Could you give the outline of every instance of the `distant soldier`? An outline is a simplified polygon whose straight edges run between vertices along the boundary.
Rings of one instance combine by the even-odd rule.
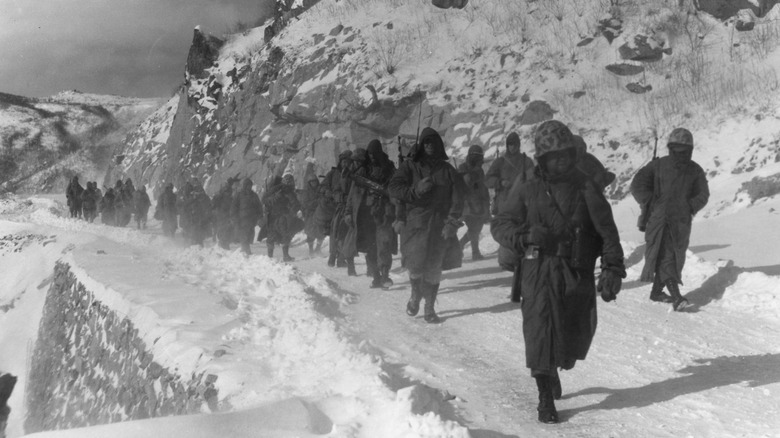
[[[252,189],[253,185],[253,181],[249,178],[245,178],[242,183],[241,190],[234,196],[230,215],[235,226],[235,237],[241,246],[242,251],[247,255],[251,254],[250,246],[255,236],[255,228],[263,215],[263,206],[257,193]]]
[[[128,178],[124,183],[120,180],[117,180],[114,188],[115,202],[115,221],[117,226],[123,227],[129,224],[132,218],[133,211],[134,207],[133,202],[133,195],[135,190],[132,181]]]
[[[401,243],[402,265],[408,269],[411,286],[411,296],[407,304],[406,313],[414,317],[419,311],[420,302],[425,299],[424,318],[427,323],[437,323],[441,320],[435,312],[434,306],[440,285],[446,240],[456,238],[463,206],[463,193],[462,180],[456,169],[448,163],[443,141],[438,133],[430,127],[425,127],[420,136],[420,145],[413,158],[404,161],[389,182],[389,190],[390,196],[404,203],[406,212],[405,222],[401,227]]]
[[[82,218],[82,196],[84,189],[80,184],[77,176],[73,176],[66,189],[66,193],[67,205],[68,205],[71,218]]]
[[[306,183],[300,196],[301,208],[304,220],[304,228],[307,238],[307,243],[310,257],[320,253],[322,244],[325,236],[324,229],[319,225],[316,214],[320,201],[320,183],[316,175],[312,173]]]
[[[613,301],[620,291],[625,272],[623,253],[618,232],[609,202],[588,177],[576,168],[576,154],[571,131],[564,123],[549,119],[538,126],[534,139],[539,178],[513,186],[503,210],[492,220],[491,231],[497,242],[525,255],[521,267],[522,323],[526,364],[536,382],[539,394],[538,421],[545,423],[556,423],[560,420],[553,400],[560,398],[562,392],[558,369],[568,370],[574,367],[577,360],[585,360],[596,330],[596,290],[600,290],[603,301]],[[601,256],[601,271],[596,288],[595,262]]]
[[[295,191],[293,175],[288,174],[283,177],[275,177],[263,199],[263,203],[268,212],[268,222],[267,251],[268,257],[273,257],[275,244],[281,244],[283,253],[283,261],[287,262],[295,260],[289,254],[289,246],[294,235],[303,228],[303,222],[296,216],[301,207]]]
[[[146,229],[148,212],[151,205],[151,201],[146,191],[146,186],[141,186],[141,188],[133,193],[133,201],[135,221],[138,229]]]
[[[520,150],[520,137],[515,131],[507,135],[505,155],[496,159],[491,165],[486,174],[486,184],[489,188],[493,188],[495,193],[491,209],[493,215],[499,214],[506,199],[510,189],[515,183],[521,184],[534,178],[534,161]],[[514,254],[512,249],[501,246],[498,252],[498,263],[503,270],[515,271],[520,261]]]
[[[645,232],[646,249],[645,254],[645,264],[639,280],[653,283],[649,299],[660,302],[671,302],[675,311],[683,310],[689,303],[681,294],[679,288],[691,231],[692,217],[708,203],[709,191],[706,175],[701,166],[692,160],[693,140],[691,132],[683,128],[676,128],[671,133],[667,143],[669,155],[652,161],[638,171],[631,184],[630,189],[633,196],[640,205],[647,205]],[[668,288],[671,297],[663,292],[664,285]]]
[[[344,254],[347,260],[353,259],[358,252],[366,253],[367,270],[373,278],[370,288],[388,288],[394,284],[389,276],[393,254],[397,253],[397,238],[392,226],[395,216],[395,206],[391,201],[387,192],[387,185],[395,171],[395,166],[383,150],[380,141],[375,139],[370,142],[367,148],[367,158],[351,175],[352,182],[346,206],[345,219],[352,229],[344,243]],[[371,188],[356,178],[364,178],[375,185]]]
[[[220,247],[227,250],[230,250],[230,244],[234,239],[234,231],[235,225],[231,213],[232,206],[234,202],[233,187],[237,181],[237,178],[229,177],[226,182],[212,199],[212,209],[217,240]]]
[[[494,189],[495,193],[494,201],[492,207],[492,214],[497,214],[501,211],[501,207],[506,200],[509,190],[519,176],[522,181],[526,181],[533,178],[534,161],[524,153],[520,151],[521,142],[519,136],[516,132],[511,132],[506,139],[506,150],[505,155],[496,159],[489,168],[486,174],[486,185]]]
[[[591,178],[598,188],[602,191],[615,180],[616,175],[605,168],[599,159],[587,151],[587,146],[584,140],[581,136],[576,135],[573,137],[577,156],[577,162],[576,167]]]
[[[205,192],[202,184],[192,184],[192,190],[187,204],[183,207],[187,209],[190,220],[190,241],[192,245],[198,245],[202,247],[206,238],[211,235],[212,219],[211,200]]]
[[[459,166],[458,170],[463,178],[466,191],[464,197],[463,219],[467,227],[467,231],[460,241],[462,247],[471,242],[472,260],[479,260],[483,259],[479,246],[480,235],[485,223],[490,220],[490,208],[489,191],[487,186],[485,173],[482,167],[484,162],[484,150],[478,145],[474,145],[469,148],[466,161]]]
[[[91,223],[93,222],[97,215],[98,204],[99,200],[97,190],[96,183],[87,181],[87,186],[81,197],[82,203],[82,209],[85,220]]]
[[[109,188],[104,195],[100,201],[99,205],[99,209],[101,214],[101,220],[103,224],[112,226],[116,226],[115,215],[115,205],[116,197],[114,188]]]
[[[344,235],[339,233],[341,226],[343,223],[340,219],[345,207],[345,201],[346,195],[343,191],[342,175],[350,165],[352,152],[347,150],[339,154],[337,166],[332,168],[326,175],[321,185],[322,201],[318,207],[317,216],[321,226],[328,230],[329,240],[329,253],[328,266],[337,266],[342,267],[347,265],[339,255],[340,249],[340,241],[343,240]],[[338,212],[339,219],[336,218]]]
[[[162,221],[162,228],[163,234],[172,238],[174,237],[177,227],[177,197],[173,190],[174,188],[172,183],[167,183],[164,187],[163,191],[158,200],[155,214],[155,218]]]

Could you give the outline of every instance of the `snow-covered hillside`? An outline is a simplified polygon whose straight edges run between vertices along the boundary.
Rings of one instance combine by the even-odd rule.
[[[663,155],[665,138],[674,127],[685,126],[694,132],[697,145],[695,156],[721,195],[710,207],[716,212],[740,208],[755,200],[745,183],[777,192],[778,135],[777,68],[780,63],[777,6],[759,18],[746,12],[755,28],[743,32],[745,13],[722,22],[688,2],[626,1],[612,7],[606,2],[561,1],[509,2],[490,0],[468,3],[464,9],[440,9],[423,0],[363,1],[321,0],[268,41],[264,26],[229,37],[204,78],[192,78],[180,94],[179,109],[133,133],[134,142],[125,153],[130,158],[113,171],[156,187],[163,180],[179,184],[192,176],[203,179],[210,194],[229,176],[239,173],[262,182],[266,176],[291,166],[300,183],[306,173],[325,174],[340,150],[364,147],[371,138],[380,138],[391,157],[398,155],[398,137],[413,142],[418,123],[441,131],[453,160],[462,160],[469,145],[483,145],[490,160],[502,152],[506,134],[517,130],[523,139],[522,150],[532,155],[531,132],[538,122],[553,117],[564,121],[585,138],[592,152],[619,176],[607,192],[614,199],[624,198],[632,174],[652,157],[656,136]],[[147,148],[167,129],[171,133],[164,148]],[[654,55],[652,63],[641,49]]]
[[[121,142],[127,132],[141,122],[161,104],[161,99],[145,99],[89,94],[73,90],[62,92],[47,98],[36,99],[0,93],[0,143],[4,146],[0,158],[0,190],[18,192],[60,191],[65,187],[69,178],[78,172],[82,172],[82,180],[97,180],[102,182],[114,147]]]

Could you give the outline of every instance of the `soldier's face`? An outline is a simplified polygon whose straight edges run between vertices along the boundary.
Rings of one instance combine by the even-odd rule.
[[[550,152],[544,155],[545,171],[552,176],[556,176],[564,174],[570,170],[574,164],[574,156],[573,149],[568,149],[561,151],[556,151]]]
[[[431,142],[427,142],[423,144],[423,145],[425,153],[428,156],[433,156],[434,154],[434,144]]]
[[[679,162],[687,162],[691,160],[692,154],[692,148],[688,146],[675,146],[669,146],[669,154],[673,159],[674,161]]]
[[[512,144],[507,145],[507,149],[508,153],[513,154],[515,154],[519,152],[520,146],[521,145],[517,144],[514,143]]]

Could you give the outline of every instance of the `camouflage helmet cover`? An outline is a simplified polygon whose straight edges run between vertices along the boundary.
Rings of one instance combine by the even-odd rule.
[[[539,125],[536,130],[534,135],[535,155],[537,159],[549,152],[558,151],[575,147],[573,135],[569,128],[562,122],[555,120],[548,120]]]
[[[694,146],[692,133],[688,130],[684,128],[675,128],[670,134],[667,143],[668,148],[673,145],[681,145],[693,147]]]

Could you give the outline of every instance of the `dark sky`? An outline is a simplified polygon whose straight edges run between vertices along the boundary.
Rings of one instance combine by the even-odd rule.
[[[269,15],[271,0],[0,0],[0,92],[32,97],[48,96],[64,90],[77,89],[83,92],[138,97],[169,97],[183,80],[186,59],[195,26],[200,25],[202,31],[220,37],[234,28],[238,22],[250,23]]]

